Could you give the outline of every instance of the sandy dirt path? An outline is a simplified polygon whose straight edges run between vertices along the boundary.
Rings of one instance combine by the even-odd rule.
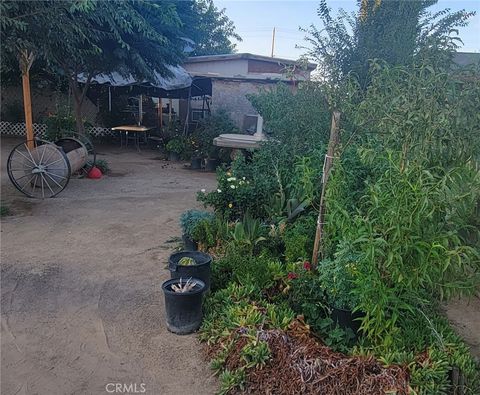
[[[196,206],[195,193],[202,188],[214,188],[215,175],[188,171],[181,164],[171,165],[157,159],[154,151],[136,152],[100,147],[100,158],[107,159],[114,173],[100,180],[74,179],[57,198],[42,201],[25,198],[10,184],[5,171],[7,154],[16,140],[4,138],[2,142],[2,202],[10,206],[13,215],[3,218],[1,233],[1,349],[1,395],[26,394],[109,394],[115,388],[108,383],[136,384],[137,393],[173,395],[180,394],[213,394],[218,386],[201,354],[201,347],[195,335],[177,336],[168,332],[165,325],[163,299],[160,284],[170,276],[165,266],[173,245],[168,240],[179,235],[178,217],[183,210]]]

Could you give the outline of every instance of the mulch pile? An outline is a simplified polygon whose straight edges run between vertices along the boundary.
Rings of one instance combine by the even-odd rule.
[[[258,337],[267,342],[271,351],[271,357],[269,361],[263,368],[251,369],[246,371],[246,385],[243,393],[251,394],[280,395],[307,394],[338,395],[368,395],[389,393],[399,395],[408,394],[408,373],[404,367],[398,366],[385,367],[372,357],[350,356],[335,352],[314,338],[309,329],[302,321],[297,319],[292,323],[287,331],[277,330],[267,330],[259,331]],[[244,337],[240,337],[226,361],[226,368],[233,370],[242,366],[243,362],[239,352],[248,341]]]

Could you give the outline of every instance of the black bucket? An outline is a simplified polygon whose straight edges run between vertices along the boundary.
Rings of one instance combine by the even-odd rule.
[[[205,165],[205,170],[209,172],[215,172],[219,163],[218,159],[207,159]]]
[[[171,278],[182,278],[186,279],[191,277],[201,279],[205,284],[205,288],[206,292],[210,289],[211,265],[212,260],[211,256],[205,253],[197,251],[183,251],[172,254],[169,258],[169,269],[171,273]],[[178,265],[178,263],[182,257],[188,257],[195,260],[196,264],[188,266]]]
[[[190,251],[196,251],[198,248],[198,244],[188,236],[185,234],[182,235],[182,240],[185,250]]]
[[[171,289],[171,285],[179,283],[179,279],[172,279],[165,281],[161,286],[165,296],[165,304],[167,328],[169,331],[178,334],[188,334],[194,332],[200,327],[202,319],[202,301],[205,288],[205,283],[199,279],[193,278],[191,280],[197,283],[195,287],[192,291],[184,293],[179,293],[175,292]],[[183,278],[184,283],[188,278]]]
[[[365,314],[361,312],[353,312],[349,310],[341,309],[333,307],[332,309],[331,316],[330,316],[334,323],[337,323],[339,327],[345,330],[349,327],[357,337],[360,332],[361,321],[357,319],[364,317]]]
[[[191,158],[191,169],[193,170],[197,170],[201,169],[202,162],[202,158],[198,157],[194,158]]]

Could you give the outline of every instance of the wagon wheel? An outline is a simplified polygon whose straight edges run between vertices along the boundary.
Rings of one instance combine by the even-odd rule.
[[[66,156],[57,146],[44,140],[36,139],[20,144],[13,148],[7,160],[7,172],[11,181],[17,189],[28,197],[37,198],[43,198],[54,197],[64,189],[68,183],[70,178],[70,165]],[[29,149],[29,145],[34,147]]]

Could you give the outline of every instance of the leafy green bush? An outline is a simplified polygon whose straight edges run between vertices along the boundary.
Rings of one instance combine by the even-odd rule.
[[[175,137],[171,139],[170,139],[166,145],[165,149],[166,148],[167,152],[171,153],[180,154],[184,151],[185,147],[185,140],[181,137]]]
[[[199,201],[203,202],[207,206],[213,207],[216,213],[224,218],[233,220],[241,218],[249,211],[252,215],[256,217],[263,212],[260,202],[264,201],[264,192],[259,188],[257,188],[256,182],[250,170],[245,166],[242,158],[238,158],[234,163],[231,170],[219,169],[217,173],[218,184],[217,189],[211,192],[207,193],[200,192],[197,197]]]
[[[220,110],[202,120],[201,121],[191,136],[192,142],[195,148],[196,154],[201,157],[218,158],[220,153],[221,148],[213,145],[213,139],[221,134],[233,134],[241,132],[224,110]]]
[[[208,212],[199,210],[192,209],[186,211],[181,214],[180,219],[180,223],[182,230],[183,234],[184,234],[195,240],[194,235],[195,229],[200,222],[205,220],[210,221],[215,218],[213,213]]]
[[[47,117],[45,121],[47,128],[44,138],[49,141],[55,141],[57,140],[66,134],[75,132],[76,128],[76,121],[74,115],[66,108],[62,108],[64,109],[59,110],[57,114],[52,114]]]
[[[316,229],[316,214],[314,211],[311,215],[304,215],[292,224],[287,226],[282,236],[282,239],[285,245],[285,258],[286,262],[297,262],[295,261],[310,259],[311,257]]]

